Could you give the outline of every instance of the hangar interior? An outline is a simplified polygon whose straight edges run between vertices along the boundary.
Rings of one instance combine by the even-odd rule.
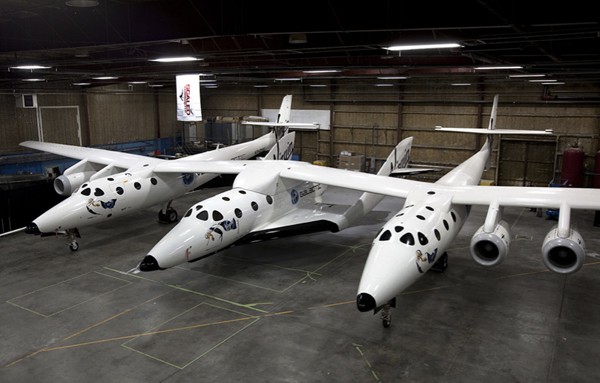
[[[278,109],[284,95],[293,94],[292,116],[300,122],[320,122],[317,129],[296,129],[295,160],[375,174],[396,144],[406,137],[414,137],[410,164],[439,170],[409,178],[434,182],[480,149],[484,138],[470,134],[435,132],[435,126],[487,128],[493,97],[499,95],[497,128],[552,130],[553,136],[500,135],[494,142],[492,159],[481,180],[485,185],[599,188],[600,184],[600,25],[590,2],[574,1],[558,9],[541,2],[462,1],[438,4],[398,1],[375,1],[357,11],[343,1],[305,2],[285,8],[234,0],[221,2],[137,0],[8,0],[0,3],[0,202],[3,234],[18,229],[61,200],[52,189],[54,179],[77,161],[20,147],[21,141],[36,140],[155,156],[179,157],[251,140],[265,134],[269,128],[241,126],[241,121],[261,119]],[[387,196],[360,224],[337,233],[325,232],[236,247],[194,263],[148,275],[128,273],[171,226],[156,223],[156,209],[147,209],[117,223],[90,228],[82,233],[82,249],[72,254],[62,239],[29,237],[20,232],[2,237],[0,330],[2,349],[0,376],[10,381],[223,381],[482,381],[599,381],[600,368],[594,363],[599,335],[592,325],[600,315],[596,300],[598,216],[595,211],[572,211],[572,219],[586,240],[587,262],[574,275],[555,275],[544,268],[539,255],[544,236],[556,221],[551,211],[509,208],[504,214],[514,233],[509,259],[495,269],[475,265],[468,255],[469,239],[486,217],[485,209],[475,208],[450,250],[450,265],[444,273],[429,273],[399,298],[391,328],[382,328],[378,317],[355,310],[356,287],[372,241],[382,224],[402,207],[402,201]],[[186,122],[176,120],[176,74],[200,74],[202,121]],[[179,211],[229,186],[230,178],[173,201]],[[456,47],[395,51],[391,45],[456,42]],[[354,192],[333,188],[325,193],[326,200],[344,205],[357,196]],[[160,64],[152,59],[185,55],[194,61]]]

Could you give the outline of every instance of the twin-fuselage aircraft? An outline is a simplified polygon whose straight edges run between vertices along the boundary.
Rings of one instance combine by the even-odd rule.
[[[473,236],[470,248],[473,259],[482,266],[498,265],[508,254],[511,236],[508,225],[502,219],[503,206],[560,209],[558,224],[546,236],[541,247],[543,262],[551,271],[566,274],[576,272],[585,261],[585,244],[583,238],[570,224],[570,209],[600,209],[600,195],[596,189],[531,187],[485,186],[478,185],[490,156],[493,136],[500,134],[521,134],[550,135],[552,131],[513,130],[495,129],[498,95],[494,100],[488,129],[450,128],[437,127],[437,130],[485,134],[487,139],[481,150],[433,183],[385,176],[397,172],[394,151],[378,175],[325,167],[292,161],[218,161],[210,163],[195,162],[196,170],[238,174],[231,190],[198,203],[191,207],[180,222],[156,244],[137,267],[143,271],[166,269],[181,263],[194,261],[234,245],[309,231],[324,230],[338,231],[363,216],[384,196],[405,198],[404,205],[382,228],[373,241],[358,287],[356,302],[359,312],[381,312],[384,327],[391,325],[390,308],[395,306],[395,298],[432,267],[443,270],[447,264],[446,252],[467,219],[472,205],[489,206],[485,222]],[[341,215],[330,212],[318,202],[318,194],[328,185],[365,192],[358,202]]]
[[[99,149],[33,141],[24,141],[21,145],[30,148],[80,160],[79,162],[65,170],[62,175],[56,178],[54,184],[57,193],[67,198],[32,221],[25,229],[26,233],[44,236],[67,235],[70,249],[76,251],[79,247],[77,240],[80,228],[114,219],[138,210],[158,204],[163,204],[159,214],[159,221],[169,223],[178,221],[177,212],[170,207],[171,201],[217,177],[217,172],[198,172],[187,165],[199,160],[207,161],[222,160],[246,160],[267,152],[266,158],[281,160],[291,158],[295,135],[288,132],[288,126],[309,124],[290,123],[292,95],[288,95],[283,98],[277,121],[273,123],[252,123],[275,127],[272,131],[254,140],[172,160]],[[177,166],[177,171],[170,170],[172,166]]]

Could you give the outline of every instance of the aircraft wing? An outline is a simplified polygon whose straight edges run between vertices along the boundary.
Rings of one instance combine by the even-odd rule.
[[[310,166],[290,167],[280,172],[280,176],[297,180],[303,180],[394,197],[405,198],[413,191],[419,190],[450,196],[453,203],[471,205],[483,205],[498,204],[498,206],[560,208],[587,209],[600,210],[600,193],[597,189],[585,188],[524,187],[500,186],[483,186],[479,185],[465,186],[455,186],[373,175],[366,173],[317,166],[306,164]]]
[[[62,156],[80,160],[87,160],[90,162],[106,165],[114,165],[121,168],[127,169],[136,164],[140,164],[143,161],[150,163],[161,163],[167,161],[151,157],[121,152],[102,149],[60,144],[35,141],[25,141],[20,143],[21,146]]]
[[[235,174],[254,167],[264,173],[276,172],[282,177],[302,181],[306,181],[399,198],[406,198],[412,191],[423,190],[451,196],[452,203],[471,205],[484,205],[497,204],[501,206],[558,208],[565,207],[576,209],[591,209],[600,210],[600,193],[597,189],[583,188],[488,186],[475,185],[463,186],[455,186],[391,177],[379,176],[374,174],[314,165],[305,162],[291,161],[264,160],[260,161],[192,161],[184,163],[176,161],[166,161],[156,166],[155,171],[163,171],[183,173],[189,172]]]

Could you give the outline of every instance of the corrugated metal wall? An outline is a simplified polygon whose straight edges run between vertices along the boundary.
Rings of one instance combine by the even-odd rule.
[[[458,164],[480,148],[484,138],[466,134],[434,132],[434,126],[487,127],[494,93],[500,94],[497,128],[532,129],[554,129],[555,137],[533,137],[518,143],[499,139],[495,141],[495,153],[491,168],[483,177],[507,184],[538,183],[551,180],[560,170],[562,151],[576,143],[586,151],[586,171],[591,174],[600,135],[600,103],[597,96],[600,88],[572,89],[561,87],[559,92],[524,84],[495,84],[463,88],[409,79],[396,86],[379,88],[358,83],[332,84],[325,88],[311,88],[302,84],[284,84],[255,90],[245,85],[201,90],[203,120],[261,115],[260,109],[278,109],[284,94],[293,94],[293,109],[330,111],[331,130],[301,131],[297,133],[296,152],[303,161],[323,161],[334,166],[340,152],[347,151],[364,156],[373,169],[377,169],[398,141],[408,136],[414,136],[412,159],[414,163],[439,167],[446,170]],[[0,95],[0,153],[14,153],[19,151],[18,142],[29,139],[37,140],[39,127],[45,140],[72,143],[80,136],[83,145],[96,145],[183,135],[184,125],[176,120],[176,96],[168,91],[129,91],[116,87],[84,92],[38,95],[38,109],[16,108],[14,95]],[[528,140],[551,141],[549,146],[523,145]],[[548,152],[553,142],[555,148],[550,159],[537,151]],[[257,137],[266,131],[255,127],[250,135]],[[515,152],[530,151],[527,156],[517,159]],[[515,166],[503,165],[504,161],[522,161]],[[203,124],[197,124],[198,137],[203,135]],[[422,177],[433,180],[441,175],[437,173]],[[499,145],[508,145],[502,151]]]

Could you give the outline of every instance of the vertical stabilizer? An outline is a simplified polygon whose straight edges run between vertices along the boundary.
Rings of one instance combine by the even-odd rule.
[[[263,159],[270,160],[291,160],[294,149],[295,139],[295,132],[290,132],[279,138],[275,144]]]
[[[413,140],[413,137],[408,137],[403,140],[395,147],[377,173],[378,176],[388,176],[395,170],[399,168],[406,168],[408,164]],[[384,197],[383,195],[365,192],[360,197],[358,201],[349,208],[344,214],[346,221],[344,224],[340,224],[340,230],[344,229],[344,228],[356,223],[360,219],[372,210]]]

